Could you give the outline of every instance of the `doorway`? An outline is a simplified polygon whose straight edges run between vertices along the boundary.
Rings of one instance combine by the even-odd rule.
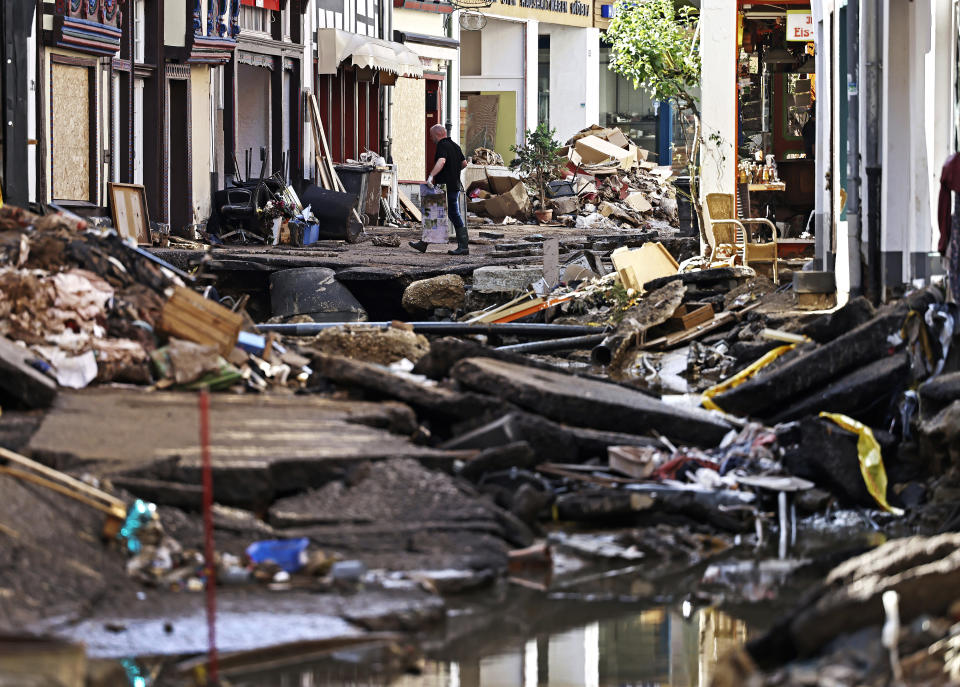
[[[442,122],[442,99],[441,95],[443,82],[439,79],[425,78],[425,132],[426,168],[425,175],[428,175],[434,164],[436,151],[436,145],[430,135],[431,127]]]
[[[193,223],[191,177],[189,154],[190,139],[189,132],[190,113],[189,106],[189,91],[190,81],[183,79],[169,79],[169,191],[170,225],[172,231],[176,232]]]

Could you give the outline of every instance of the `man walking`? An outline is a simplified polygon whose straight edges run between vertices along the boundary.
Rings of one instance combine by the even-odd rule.
[[[428,177],[427,183],[431,185],[435,182],[446,187],[448,216],[455,229],[458,245],[456,249],[447,252],[451,255],[469,255],[468,236],[464,221],[461,217],[459,207],[460,171],[468,165],[459,145],[450,139],[443,125],[437,124],[430,128],[430,136],[436,144],[435,164]],[[425,241],[409,242],[409,245],[424,253],[428,245]]]

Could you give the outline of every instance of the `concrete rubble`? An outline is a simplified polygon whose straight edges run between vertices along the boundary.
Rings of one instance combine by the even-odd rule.
[[[557,562],[571,556],[586,566],[618,562],[664,572],[713,565],[697,582],[696,599],[716,601],[718,588],[744,574],[737,557],[769,557],[783,585],[795,574],[820,520],[859,511],[892,537],[914,534],[838,566],[783,625],[722,665],[735,684],[808,684],[813,657],[826,668],[844,663],[829,641],[883,622],[884,593],[897,591],[904,625],[930,617],[933,630],[904,629],[903,670],[924,674],[955,656],[954,532],[959,485],[956,309],[937,287],[918,288],[879,307],[857,298],[825,314],[802,311],[785,275],[800,265],[785,259],[779,284],[741,264],[700,261],[695,240],[678,235],[675,192],[633,145],[595,127],[569,142],[567,181],[584,187],[553,197],[554,220],[470,234],[478,254],[444,264],[345,259],[346,244],[300,251],[139,249],[106,230],[77,226],[72,216],[0,208],[0,404],[0,445],[49,469],[39,474],[0,459],[1,534],[23,553],[0,570],[7,629],[50,630],[55,613],[81,617],[83,604],[105,594],[114,597],[94,617],[116,624],[122,603],[147,589],[146,615],[181,606],[189,593],[214,585],[232,600],[241,588],[258,604],[283,606],[308,593],[350,633],[423,630],[443,622],[446,605],[463,593],[507,585],[550,592],[571,583]],[[196,390],[208,389],[215,559],[204,560],[205,452],[198,444]],[[123,517],[106,517],[80,500],[71,477],[123,504]],[[71,513],[51,533],[34,526],[57,518],[47,499]],[[358,601],[330,612],[329,600],[356,594]],[[366,597],[383,602],[383,612],[362,609]],[[382,241],[377,257],[403,252]],[[39,588],[26,583],[39,567],[44,570]],[[497,176],[500,190],[519,187]],[[636,598],[656,593],[639,584]]]

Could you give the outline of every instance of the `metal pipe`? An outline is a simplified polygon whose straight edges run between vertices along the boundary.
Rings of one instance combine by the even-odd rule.
[[[593,349],[591,353],[591,361],[596,365],[606,366],[611,363],[614,352],[618,349],[629,334],[620,334],[612,333],[603,338]]]
[[[546,338],[559,338],[575,336],[596,335],[598,328],[589,326],[544,324],[540,323],[493,323],[469,324],[458,322],[408,322],[418,334],[451,334],[472,335],[476,334],[539,337]],[[349,322],[278,324],[261,324],[256,326],[259,332],[273,332],[293,336],[313,336],[327,329],[348,326],[359,326],[384,329],[391,326],[393,322]]]
[[[879,303],[882,299],[882,280],[881,211],[882,153],[881,147],[882,119],[882,43],[883,37],[882,15],[884,7],[884,0],[865,0],[864,10],[861,15],[863,28],[864,78],[865,154],[865,169],[867,180],[867,222],[868,264],[866,292],[872,302]]]
[[[497,347],[496,350],[517,353],[530,353],[569,350],[592,347],[606,338],[606,334],[595,334],[589,335],[523,343]]]
[[[861,178],[859,93],[860,25],[860,0],[847,0],[847,97],[848,101],[847,134],[848,139],[847,178],[848,199],[846,205],[849,284],[850,297],[862,295],[862,260],[861,256],[862,226],[860,195]]]

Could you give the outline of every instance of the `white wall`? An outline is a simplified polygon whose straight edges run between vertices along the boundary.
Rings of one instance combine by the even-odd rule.
[[[736,6],[729,0],[703,0],[701,7],[702,96],[701,100],[704,146],[702,154],[702,173],[701,196],[713,192],[733,193],[735,189],[736,92],[735,87],[736,27]],[[711,134],[719,134],[723,142],[719,147],[710,141]]]
[[[531,130],[537,128],[539,117],[538,108],[538,53],[539,21],[530,19],[526,23],[525,43],[522,45],[525,49],[526,79],[525,86],[525,106],[524,118],[518,121],[518,140],[522,142],[525,130]]]
[[[540,35],[550,35],[550,127],[557,129],[557,140],[564,141],[583,128],[599,122],[600,96],[599,52],[599,29],[572,27],[540,23]]]
[[[481,32],[481,76],[472,76],[460,75],[455,101],[458,102],[460,92],[511,91],[516,93],[516,101],[517,143],[521,141],[528,112],[524,87],[524,37],[527,30],[525,23],[521,21],[509,21],[490,18],[487,25]],[[534,123],[536,120],[536,81],[534,72],[533,86],[534,110]],[[533,50],[533,69],[536,70],[536,33],[534,33]],[[459,123],[455,130],[459,132]]]
[[[955,44],[955,33],[951,0],[933,0],[931,10],[931,49],[925,55],[926,110],[924,114],[927,133],[927,148],[929,192],[929,205],[932,218],[936,221],[936,210],[938,202],[941,166],[952,151],[952,135],[954,124],[954,109],[951,88],[956,67]],[[938,232],[935,228],[931,235],[929,250],[936,250]]]

